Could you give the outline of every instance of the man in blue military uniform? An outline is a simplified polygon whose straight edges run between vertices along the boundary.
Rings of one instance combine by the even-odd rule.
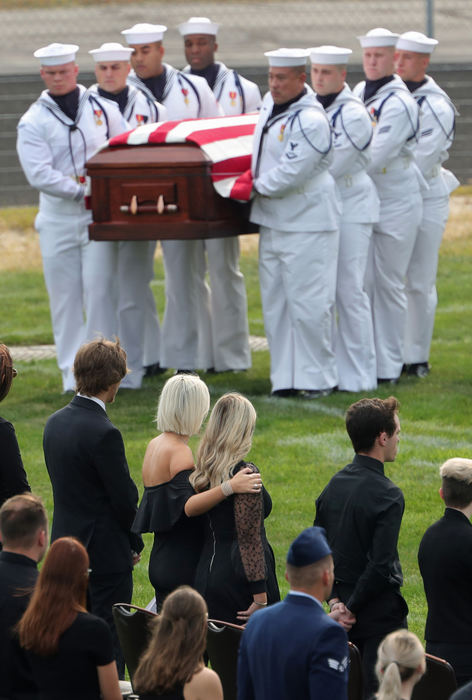
[[[322,603],[330,593],[334,579],[333,558],[323,528],[311,527],[303,531],[290,546],[287,557],[286,576],[291,588],[284,601],[253,614],[242,637],[239,654],[238,675],[238,700],[290,700],[298,698],[322,700],[334,698],[341,700],[347,697],[348,661],[348,650],[346,633],[342,627],[323,611]]]

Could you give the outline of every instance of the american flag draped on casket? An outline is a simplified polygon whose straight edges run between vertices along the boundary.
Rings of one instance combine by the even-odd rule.
[[[113,138],[86,163],[87,172],[91,179],[91,203],[93,222],[89,227],[90,238],[97,240],[125,240],[205,238],[231,236],[257,231],[257,227],[248,221],[251,186],[250,171],[253,135],[259,114],[255,113],[240,116],[165,122],[144,125]]]
[[[212,162],[211,175],[215,190],[223,197],[247,201],[249,200],[251,188],[247,180],[241,177],[251,166],[253,135],[259,116],[257,112],[243,115],[216,118],[170,121],[154,124],[142,125],[131,131],[112,138],[108,145],[112,147],[125,145],[132,146],[147,144],[162,144],[191,143],[198,145]]]

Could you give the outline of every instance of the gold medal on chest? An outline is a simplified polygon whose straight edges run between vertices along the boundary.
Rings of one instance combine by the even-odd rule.
[[[95,122],[97,126],[101,126],[103,123],[102,118],[101,118],[103,113],[101,109],[94,109],[94,112]]]

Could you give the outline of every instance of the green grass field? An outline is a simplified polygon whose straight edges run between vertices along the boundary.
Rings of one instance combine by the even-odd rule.
[[[438,285],[439,305],[431,359],[433,373],[426,379],[405,378],[393,391],[401,402],[402,429],[400,451],[396,462],[386,466],[386,473],[404,490],[406,505],[399,545],[405,580],[404,594],[410,607],[410,628],[422,637],[426,610],[424,596],[416,561],[419,540],[426,527],[442,514],[442,506],[438,494],[438,468],[445,459],[454,456],[472,456],[470,439],[472,368],[470,359],[472,319],[472,227],[469,206],[468,219],[458,215],[457,229],[442,245]],[[213,402],[225,391],[237,390],[249,397],[256,407],[258,419],[251,458],[259,467],[273,500],[273,511],[266,524],[269,539],[275,550],[282,593],[287,591],[283,576],[285,553],[290,542],[299,531],[313,522],[315,499],[331,476],[351,459],[352,451],[344,427],[343,412],[361,396],[341,392],[315,402],[269,398],[269,352],[255,352],[251,371],[240,374],[202,375],[209,386]],[[68,397],[62,396],[59,374],[53,360],[16,363],[19,373],[9,396],[1,407],[1,415],[14,422],[32,488],[43,497],[52,515],[51,491],[42,455],[42,432],[47,416],[67,403]],[[52,343],[46,292],[38,265],[22,265],[20,269],[4,269],[0,276],[0,292],[3,301],[0,340],[15,348],[15,344]],[[141,491],[141,465],[146,446],[155,433],[154,418],[158,394],[168,375],[147,380],[142,390],[121,395],[109,410],[110,417],[123,433],[131,472]],[[263,335],[263,324],[258,285],[256,252],[252,250],[242,255],[242,266],[247,280],[251,334]],[[144,556],[135,573],[135,603],[145,604],[153,594],[147,576],[147,560],[151,543],[148,535]],[[160,310],[163,306],[163,270],[158,259],[154,287]],[[393,392],[383,387],[374,394],[384,398]]]

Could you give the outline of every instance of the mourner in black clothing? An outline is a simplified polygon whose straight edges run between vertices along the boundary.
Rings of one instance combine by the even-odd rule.
[[[453,458],[446,461],[440,468],[442,483],[440,494],[446,505],[444,516],[427,529],[419,546],[418,559],[428,605],[425,635],[427,652],[445,659],[453,666],[459,687],[472,680],[472,530],[470,519],[472,512],[472,459]]]
[[[400,422],[397,413],[399,404],[393,396],[384,400],[376,398],[359,400],[347,410],[346,427],[356,453],[353,461],[333,477],[316,501],[316,515],[314,524],[325,528],[334,559],[335,581],[329,602],[331,610],[343,621],[354,623],[348,637],[361,650],[365,679],[365,696],[369,697],[375,691],[377,684],[374,670],[378,644],[390,632],[405,626],[408,608],[400,592],[403,579],[397,548],[397,543],[404,507],[404,499],[401,490],[384,475],[384,462],[394,462],[398,449]]]
[[[0,554],[0,666],[2,670],[2,681],[0,691],[0,700],[13,697],[14,691],[25,693],[36,689],[32,680],[24,671],[15,677],[13,660],[11,656],[12,630],[26,609],[38,575],[37,564],[43,557],[47,547],[48,537],[48,523],[45,509],[40,499],[32,494],[26,493],[10,497],[0,508],[0,536],[4,547]]]

